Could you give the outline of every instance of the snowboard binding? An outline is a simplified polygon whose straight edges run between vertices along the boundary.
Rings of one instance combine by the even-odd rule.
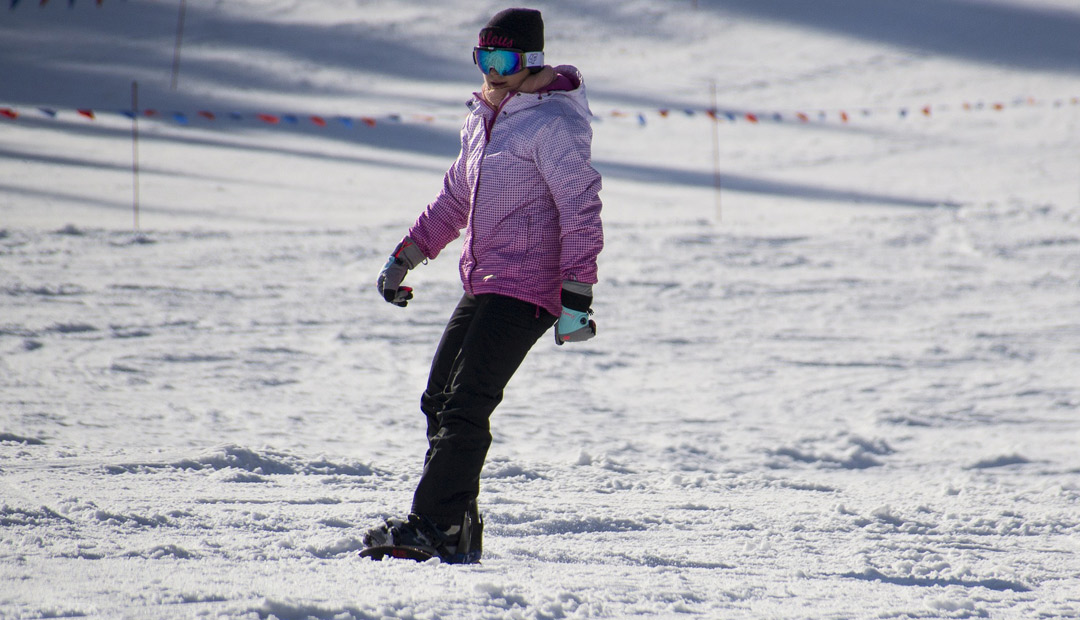
[[[450,564],[468,564],[479,563],[482,553],[482,539],[483,523],[474,500],[470,505],[464,516],[461,524],[444,531],[440,529],[427,517],[410,513],[406,520],[390,518],[381,526],[366,533],[363,541],[366,547],[359,552],[360,557],[380,561],[386,558],[410,560],[424,562],[437,557],[443,562]]]

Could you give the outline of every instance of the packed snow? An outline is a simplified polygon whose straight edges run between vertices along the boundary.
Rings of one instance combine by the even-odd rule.
[[[407,277],[418,296],[405,310],[384,303],[373,284],[386,256],[437,190],[455,154],[463,104],[481,80],[468,55],[480,25],[506,5],[490,1],[246,0],[187,2],[179,58],[175,58],[180,2],[120,0],[24,1],[0,16],[0,225],[0,618],[210,618],[355,620],[373,618],[1080,618],[1080,11],[1073,0],[753,0],[534,2],[546,15],[548,62],[575,64],[585,75],[594,114],[594,163],[604,176],[606,242],[595,302],[598,338],[570,346],[543,339],[514,378],[492,422],[495,439],[482,481],[486,557],[475,567],[358,558],[364,530],[408,510],[426,444],[418,400],[438,336],[461,292],[454,247]],[[131,119],[133,81],[142,113]]]

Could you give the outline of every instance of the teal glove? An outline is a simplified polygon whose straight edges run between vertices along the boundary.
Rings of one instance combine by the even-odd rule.
[[[596,323],[589,318],[591,314],[592,290],[591,285],[572,281],[564,281],[561,296],[562,305],[561,314],[556,324],[555,331],[556,344],[561,345],[565,342],[579,342],[593,338],[596,334]]]

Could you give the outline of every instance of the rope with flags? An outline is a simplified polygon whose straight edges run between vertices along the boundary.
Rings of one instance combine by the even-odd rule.
[[[718,123],[795,123],[799,124],[822,123],[832,123],[849,124],[861,119],[884,118],[906,119],[919,117],[930,118],[957,112],[1004,111],[1009,109],[1025,107],[1049,107],[1056,109],[1080,105],[1080,96],[1060,97],[1053,99],[1041,99],[1029,96],[1015,98],[1010,101],[970,101],[959,104],[929,104],[888,108],[878,107],[837,108],[812,110],[800,109],[761,111],[711,108],[689,108],[680,110],[661,108],[650,112],[615,110],[609,111],[607,115],[617,119],[631,119],[643,126],[647,124],[651,115],[666,119],[679,114],[690,117],[702,115]]]
[[[1041,107],[1056,109],[1080,106],[1080,96],[1045,99],[1027,96],[1008,101],[978,101],[955,104],[932,104],[891,108],[837,108],[810,111],[794,110],[755,111],[740,109],[706,108],[662,108],[646,111],[631,111],[612,109],[598,115],[595,119],[630,120],[641,126],[647,125],[650,118],[668,119],[678,115],[705,118],[717,123],[758,125],[766,123],[819,124],[848,124],[864,119],[887,117],[898,119],[939,117],[952,113],[997,112],[1026,107]],[[0,106],[0,118],[12,121],[32,115],[42,118],[56,119],[64,115],[72,115],[92,121],[104,114],[115,114],[131,119],[138,117],[169,121],[182,126],[197,124],[210,125],[216,122],[232,122],[255,121],[264,125],[285,127],[306,125],[322,128],[337,126],[346,128],[363,127],[373,128],[381,124],[450,122],[461,123],[462,114],[395,113],[357,116],[260,112],[243,112],[202,109],[191,111],[163,111],[155,109],[125,110],[112,110],[84,107],[69,109],[41,106],[27,108],[15,105]]]

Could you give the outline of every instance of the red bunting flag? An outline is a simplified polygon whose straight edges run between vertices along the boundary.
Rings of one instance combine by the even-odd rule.
[[[280,122],[280,118],[276,116],[268,114],[257,114],[255,117],[262,121],[269,124],[277,124]]]
[[[758,123],[758,118],[755,114],[751,113],[747,113],[745,116],[746,120],[747,120],[752,123]]]
[[[216,117],[214,113],[210,111],[204,111],[198,111],[198,115],[202,117],[212,121],[216,119]]]
[[[706,111],[706,115],[711,119],[716,122],[718,119],[717,111],[714,109],[709,109],[707,110]]]
[[[844,111],[840,111],[840,117],[843,123],[845,123],[849,122],[849,118],[848,114]]]
[[[87,109],[77,109],[77,113],[91,120],[95,120],[95,115],[93,110]]]
[[[0,111],[0,116],[14,120],[18,118],[18,114],[16,111],[9,108],[2,108]]]
[[[663,118],[667,118],[669,115],[670,111],[667,109],[662,109],[658,111],[660,116]]]
[[[931,106],[927,105],[929,106],[925,106],[922,110],[923,115],[929,117],[931,116]]]
[[[327,121],[321,117],[317,116],[311,116],[310,119],[312,123],[319,127],[327,127]]]
[[[363,117],[359,120],[366,126],[374,128],[376,125],[376,119],[369,117]]]

